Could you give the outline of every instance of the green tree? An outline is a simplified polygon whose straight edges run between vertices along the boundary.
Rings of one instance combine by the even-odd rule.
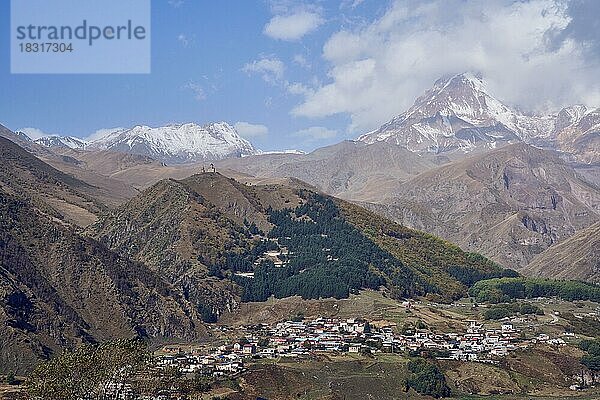
[[[583,356],[581,361],[585,366],[591,370],[598,371],[600,371],[600,356],[593,355],[589,354]]]
[[[496,278],[479,281],[474,284],[469,291],[469,294],[474,297],[480,302],[488,302],[493,303],[506,302],[512,299],[544,297],[558,297],[567,301],[578,300],[588,300],[600,302],[600,286],[588,282],[557,280],[538,278],[508,277]]]
[[[406,382],[407,387],[412,388],[419,393],[429,395],[437,398],[442,397],[446,397],[450,395],[450,389],[447,384],[443,374],[436,365],[422,358],[417,358],[408,362],[407,367],[409,373]]]

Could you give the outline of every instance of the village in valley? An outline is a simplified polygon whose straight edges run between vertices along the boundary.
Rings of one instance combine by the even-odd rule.
[[[559,347],[566,346],[568,341],[576,335],[571,332],[563,332],[554,336],[544,333],[528,335],[520,328],[531,325],[534,318],[520,317],[506,318],[489,326],[476,320],[464,320],[464,331],[439,333],[422,326],[398,327],[396,323],[385,320],[370,320],[359,318],[330,318],[320,317],[312,319],[296,318],[272,324],[262,323],[232,327],[221,325],[213,328],[225,337],[237,339],[225,340],[220,344],[192,345],[167,345],[155,354],[158,368],[175,367],[184,373],[192,373],[215,377],[234,377],[245,371],[248,365],[266,360],[272,360],[281,358],[302,360],[321,355],[359,355],[370,357],[385,353],[399,353],[411,356],[424,355],[438,359],[465,361],[496,364],[510,352],[539,344]],[[410,310],[412,303],[406,301],[403,306]]]

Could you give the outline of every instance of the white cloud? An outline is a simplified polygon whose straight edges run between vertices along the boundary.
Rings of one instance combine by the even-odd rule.
[[[116,127],[114,128],[106,128],[100,129],[89,135],[89,136],[85,137],[85,140],[89,142],[99,139],[106,136],[111,133],[117,131],[125,129],[122,127]]]
[[[563,105],[600,99],[600,82],[597,78],[599,65],[584,61],[584,45],[570,39],[561,42],[559,48],[548,49],[547,31],[564,29],[571,19],[562,0],[532,0],[524,3],[504,0],[480,2],[465,2],[461,0],[433,0],[417,3],[397,0],[382,17],[366,25],[341,30],[333,34],[323,46],[323,56],[330,66],[327,82],[318,86],[314,92],[306,92],[304,101],[292,110],[292,115],[319,118],[341,113],[351,116],[350,132],[359,133],[377,127],[383,122],[407,109],[417,97],[442,75],[467,71],[481,72],[493,94],[503,101],[530,110],[553,109]]]
[[[324,127],[318,126],[314,126],[297,131],[291,135],[293,136],[304,137],[310,141],[314,141],[333,138],[337,136],[337,131],[328,129]]]
[[[360,6],[364,1],[365,0],[342,0],[339,7],[341,10],[348,9],[354,9]]]
[[[311,66],[306,57],[302,54],[298,53],[299,54],[295,54],[293,58],[294,63],[295,63],[302,67],[302,68],[309,69]]]
[[[285,65],[282,61],[275,57],[264,57],[251,63],[247,63],[243,66],[242,71],[248,74],[259,74],[266,83],[279,86],[284,89],[289,93],[295,95],[300,95],[309,96],[314,92],[312,88],[300,82],[290,82],[284,78]],[[269,107],[270,103],[266,106]]]
[[[291,83],[286,81],[285,83],[285,87],[287,91],[291,94],[296,95],[303,95],[308,96],[315,92],[309,87],[301,83],[297,82],[291,82]]]
[[[264,125],[258,124],[254,124],[247,122],[241,121],[234,124],[236,131],[243,137],[248,138],[252,138],[266,136],[268,133],[268,127]]]
[[[206,95],[204,90],[202,86],[197,83],[193,81],[191,81],[184,85],[184,89],[188,89],[188,90],[192,91],[194,98],[199,101],[202,101],[206,99]]]
[[[46,133],[40,129],[31,127],[27,127],[19,129],[16,130],[24,133],[30,138],[33,140],[46,136],[59,136],[56,134]]]
[[[312,32],[322,25],[324,21],[320,14],[314,11],[301,10],[287,15],[276,15],[266,24],[263,31],[265,35],[275,39],[290,41],[298,40],[307,34]]]
[[[250,75],[254,73],[259,74],[267,82],[273,84],[282,80],[285,68],[284,62],[275,57],[262,57],[264,58],[247,63],[243,66],[242,71]]]

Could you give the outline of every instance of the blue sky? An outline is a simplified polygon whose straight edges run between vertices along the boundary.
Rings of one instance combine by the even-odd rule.
[[[308,150],[358,136],[404,110],[441,75],[472,70],[481,71],[493,92],[506,102],[534,111],[550,111],[572,103],[600,104],[598,21],[589,19],[589,15],[600,15],[600,2],[554,0],[467,2],[460,0],[403,1],[355,0],[306,2],[282,0],[232,1],[152,0],[152,74],[142,75],[10,75],[9,59],[9,2],[0,1],[0,23],[3,27],[0,42],[0,89],[0,123],[12,129],[35,128],[46,133],[87,137],[99,129],[144,124],[155,126],[169,123],[225,121],[236,125],[242,134],[263,150],[293,148]]]

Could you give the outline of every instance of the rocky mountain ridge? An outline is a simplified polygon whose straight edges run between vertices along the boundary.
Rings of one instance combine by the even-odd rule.
[[[75,149],[84,149],[88,146],[88,142],[82,139],[77,138],[72,136],[44,136],[34,140],[33,141],[38,144],[49,148],[60,147]]]
[[[596,283],[600,283],[600,221],[593,225],[577,232],[572,236],[565,240],[549,248],[534,258],[523,270],[524,274],[535,276],[551,277],[559,279],[577,279]]]
[[[106,150],[145,156],[170,164],[190,163],[204,161],[212,161],[232,157],[239,157],[260,153],[250,142],[240,136],[234,127],[225,122],[217,122],[204,125],[199,125],[194,123],[174,124],[157,127],[138,125],[131,128],[120,128],[108,131],[102,136],[89,141],[69,136],[46,136],[32,141],[49,149],[58,147],[83,150]],[[26,135],[21,133],[22,139],[31,141]]]
[[[600,219],[600,189],[581,178],[569,165],[555,154],[520,143],[500,148],[480,155],[476,154],[425,172],[403,183],[394,189],[388,200],[370,207],[406,225],[434,233],[474,251],[479,251],[504,265],[517,269],[525,267],[535,256],[554,244],[566,239],[579,230],[587,227]]]

